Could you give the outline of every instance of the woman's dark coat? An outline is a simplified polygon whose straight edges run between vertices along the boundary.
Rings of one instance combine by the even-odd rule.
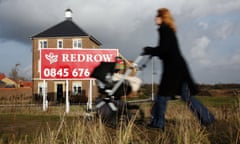
[[[158,56],[162,61],[163,65],[163,71],[160,84],[159,83],[158,95],[163,96],[171,96],[180,95],[181,93],[182,84],[186,82],[187,83],[191,93],[191,95],[195,95],[198,91],[196,85],[195,85],[193,80],[188,69],[188,67],[180,51],[177,38],[175,32],[168,26],[164,24],[162,24],[158,30],[159,34],[159,41],[158,46],[154,47],[147,47],[144,49],[146,54],[154,56]]]

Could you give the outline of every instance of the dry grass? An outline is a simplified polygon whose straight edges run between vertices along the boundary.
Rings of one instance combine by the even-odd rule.
[[[163,133],[157,130],[146,129],[144,125],[138,125],[134,123],[134,118],[127,124],[123,122],[120,123],[117,129],[114,129],[106,126],[100,119],[96,118],[89,119],[79,115],[83,112],[76,112],[71,106],[71,113],[67,115],[61,115],[60,113],[64,111],[64,109],[55,108],[50,108],[47,113],[40,112],[36,113],[36,110],[32,110],[26,109],[25,113],[32,115],[51,116],[53,113],[59,115],[54,127],[49,125],[44,129],[38,130],[32,137],[27,134],[23,135],[19,138],[13,135],[9,138],[1,138],[0,143],[16,143],[21,144],[25,143],[44,144],[120,144],[172,144],[170,143],[179,144],[236,144],[240,143],[240,101],[230,106],[213,107],[208,106],[211,111],[216,115],[217,122],[208,127],[201,127],[186,107],[180,102],[169,102],[166,118],[166,129]],[[149,105],[145,104],[145,105],[140,106],[144,108],[146,115],[149,111]],[[19,113],[25,110],[16,110],[15,113]]]

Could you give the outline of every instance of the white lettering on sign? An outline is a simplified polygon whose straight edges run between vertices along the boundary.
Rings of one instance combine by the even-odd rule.
[[[69,69],[67,68],[62,68],[64,69],[60,68],[62,69],[50,68],[45,68],[43,72],[45,77],[57,77],[55,76],[64,77],[68,77],[69,75]]]
[[[62,62],[100,62],[102,61],[109,62],[113,59],[113,55],[111,54],[94,54],[96,55],[90,54],[62,54]]]
[[[53,68],[45,68],[43,72],[45,77],[47,78],[50,77],[56,77],[65,78],[70,76],[68,75],[72,74],[70,75],[74,77],[74,78],[85,77],[89,77],[90,75],[89,69],[87,67],[86,69],[82,68],[74,68],[71,73],[68,72],[71,70],[68,68],[58,68],[60,69]]]
[[[86,79],[90,78],[91,74],[94,70],[96,66],[97,66],[102,62],[115,62],[116,55],[117,57],[118,55],[118,50],[116,49],[83,49],[79,50],[73,49],[60,49],[51,48],[47,49],[41,49],[40,55],[41,70],[40,75],[41,79],[62,79],[60,80],[67,79]]]

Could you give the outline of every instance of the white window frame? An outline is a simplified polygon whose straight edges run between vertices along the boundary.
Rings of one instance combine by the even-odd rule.
[[[45,39],[41,39],[43,40],[39,40],[38,43],[38,47],[39,49],[48,48],[48,41]]]
[[[81,49],[82,47],[82,39],[73,39],[72,41],[72,45],[73,49]]]
[[[44,82],[38,82],[38,93],[36,93],[40,96],[43,96],[44,88]],[[47,82],[45,82],[45,93],[47,93],[48,85],[47,87]],[[40,88],[42,88],[42,95],[40,95]]]
[[[58,49],[63,49],[63,40],[62,39],[59,39],[57,40],[57,47]],[[61,42],[61,45],[60,45]],[[60,47],[60,46],[62,46]]]
[[[80,86],[81,88],[81,94],[83,89],[82,88],[82,82],[73,82],[72,85],[72,94],[75,95],[78,93],[75,93],[78,92],[78,89]],[[78,88],[77,89],[76,90],[76,92],[75,92],[74,87]]]

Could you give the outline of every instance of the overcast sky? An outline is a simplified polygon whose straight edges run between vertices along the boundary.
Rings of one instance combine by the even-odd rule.
[[[20,64],[19,68],[20,74],[31,78],[32,52],[31,36],[39,33],[65,20],[64,15],[64,11],[69,8],[73,11],[73,20],[76,24],[98,40],[102,42],[102,48],[119,48],[121,53],[127,58],[133,60],[140,54],[144,46],[155,46],[157,43],[157,28],[154,22],[157,8],[165,7],[169,8],[174,16],[177,27],[177,34],[182,52],[186,59],[196,82],[201,83],[240,83],[240,0],[195,0],[191,1],[187,0],[176,0],[172,1],[166,0],[157,0],[153,1],[145,0],[119,0],[117,1],[109,0],[31,0],[0,0],[0,72],[5,73],[7,76],[16,63]],[[157,75],[154,79],[155,83],[160,80],[161,66],[157,57],[154,61],[155,71],[157,71]],[[151,81],[151,64],[149,64],[148,69],[141,74],[143,81],[147,82]]]

